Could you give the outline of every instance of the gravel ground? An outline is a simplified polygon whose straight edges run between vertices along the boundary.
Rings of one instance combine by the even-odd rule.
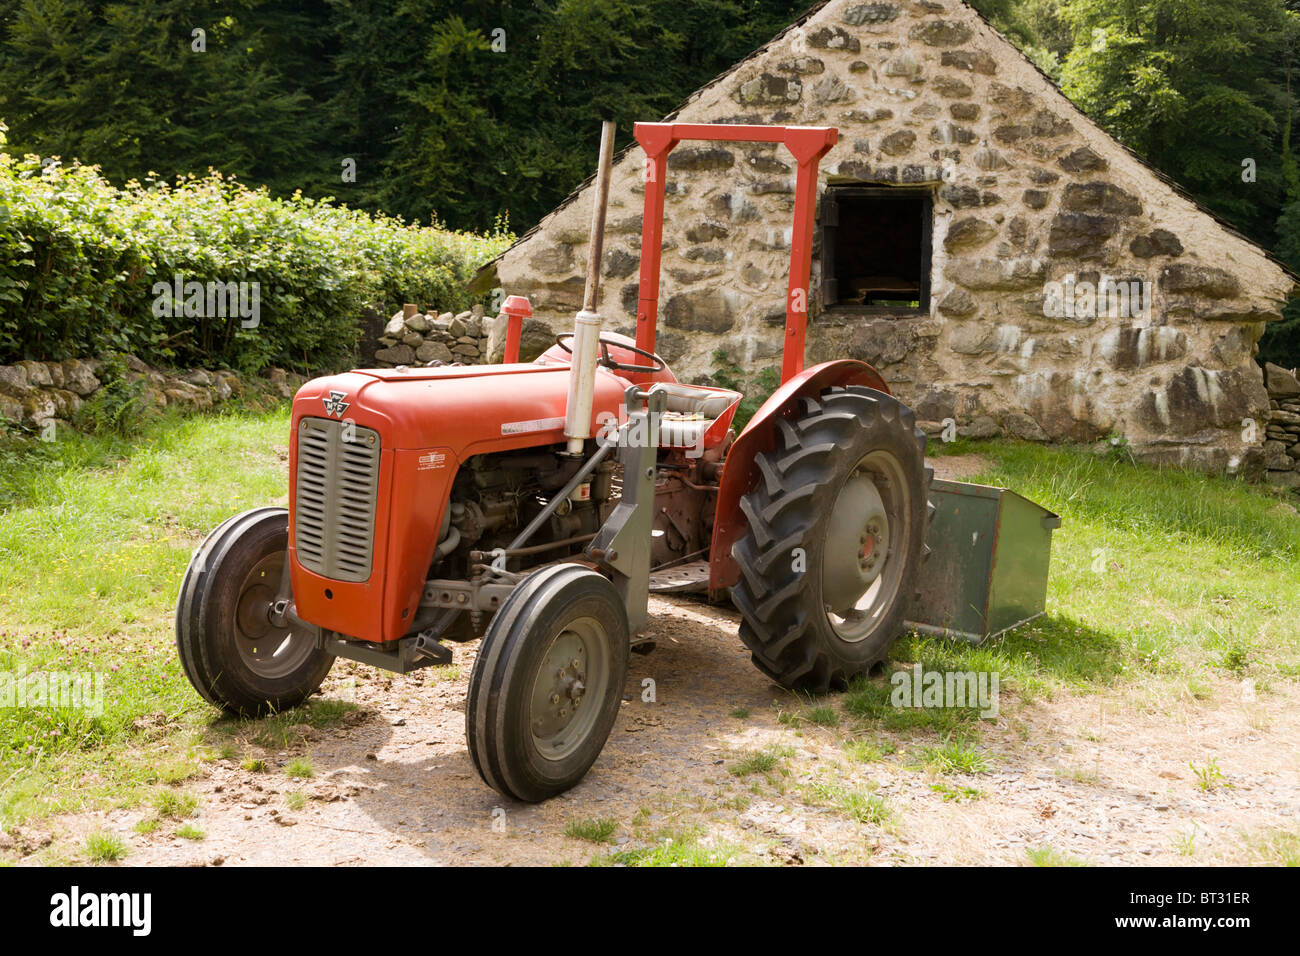
[[[452,667],[399,678],[340,660],[322,691],[326,698],[350,700],[358,707],[325,728],[293,727],[284,750],[264,750],[239,740],[236,759],[217,759],[179,787],[197,796],[199,841],[174,836],[178,821],[165,820],[150,834],[137,833],[134,825],[153,816],[151,807],[63,816],[13,830],[4,838],[25,864],[81,858],[86,834],[95,829],[119,833],[129,848],[123,865],[400,864],[573,865],[625,851],[663,849],[666,838],[689,842],[722,861],[768,864],[1019,864],[1036,852],[1089,863],[1197,865],[1256,861],[1261,833],[1295,826],[1300,807],[1300,690],[1290,681],[1256,694],[1225,678],[1193,698],[1166,683],[1092,694],[1066,692],[1025,704],[1004,689],[999,717],[980,726],[989,769],[965,776],[937,775],[917,758],[920,747],[938,742],[935,735],[857,729],[846,716],[835,727],[788,721],[808,704],[771,683],[754,668],[737,635],[738,617],[730,607],[652,597],[650,626],[656,649],[632,657],[621,713],[603,754],[579,787],[536,807],[506,800],[481,784],[465,751],[463,707],[476,645],[457,647]],[[827,797],[828,787],[882,798],[887,820]],[[938,476],[963,479],[985,467],[977,455],[935,459]],[[856,735],[897,749],[870,762],[851,760],[843,745]],[[566,827],[593,820],[611,821],[612,831],[600,845],[566,835]],[[734,774],[744,756],[776,748],[781,755],[770,773]],[[298,757],[311,761],[312,779],[291,779],[284,770]],[[240,765],[245,751],[265,757],[266,770],[252,773]],[[1195,771],[1213,763],[1222,773],[1207,790]],[[839,709],[838,694],[820,703]]]
[[[693,832],[698,843],[740,863],[1002,864],[1027,862],[1029,852],[1046,846],[1071,858],[1101,864],[1197,864],[1248,860],[1251,833],[1291,825],[1300,815],[1300,695],[1290,683],[1251,703],[1233,681],[1214,687],[1209,700],[1067,693],[1023,706],[1004,698],[1000,716],[982,730],[991,769],[967,776],[937,776],[918,763],[913,750],[931,739],[895,736],[898,752],[871,763],[849,761],[842,744],[853,734],[845,720],[837,728],[783,723],[778,716],[807,706],[764,678],[748,661],[731,608],[653,598],[651,609],[655,651],[633,657],[620,718],[600,759],[579,787],[540,806],[505,801],[478,781],[464,744],[463,699],[476,645],[458,647],[450,676],[391,676],[340,661],[324,688],[325,697],[353,699],[359,708],[327,728],[296,727],[290,748],[266,752],[266,772],[247,772],[237,759],[213,761],[182,787],[199,796],[200,841],[177,838],[170,820],[146,836],[132,828],[151,808],[65,816],[11,835],[34,850],[27,862],[41,862],[41,846],[76,850],[92,828],[118,832],[130,847],[124,865],[393,864],[555,865],[660,844],[666,835]],[[816,783],[829,781],[883,797],[893,817],[882,825],[858,820],[813,796]],[[740,777],[731,772],[740,756],[775,745],[787,748],[777,771]],[[607,846],[565,836],[566,824],[596,819],[615,821]],[[1213,758],[1224,773],[1220,785],[1203,791],[1189,765],[1206,766]],[[308,757],[316,776],[301,782],[283,773],[292,758]],[[645,679],[654,680],[654,702],[642,700]]]

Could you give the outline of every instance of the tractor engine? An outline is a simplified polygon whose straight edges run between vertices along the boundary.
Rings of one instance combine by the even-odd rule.
[[[561,454],[562,446],[553,450],[531,449],[474,456],[461,467],[452,486],[449,505],[445,512],[429,578],[470,578],[486,564],[498,571],[515,571],[539,562],[554,560],[580,553],[605,518],[612,492],[613,464],[605,463],[540,527],[527,546],[514,553],[508,551],[510,542],[536,516],[573,475],[580,462]]]

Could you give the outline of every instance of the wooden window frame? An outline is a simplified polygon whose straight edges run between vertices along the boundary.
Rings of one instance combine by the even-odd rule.
[[[837,318],[892,316],[912,317],[930,314],[932,251],[934,219],[934,189],[860,184],[828,184],[823,192],[819,206],[819,220],[822,314]],[[920,274],[919,306],[915,308],[840,303],[838,292],[838,278],[834,273],[838,229],[840,225],[840,199],[846,197],[868,197],[902,201],[919,201],[922,231]]]

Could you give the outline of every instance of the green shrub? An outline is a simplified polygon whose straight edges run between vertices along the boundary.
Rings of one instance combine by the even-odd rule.
[[[720,387],[742,392],[744,396],[738,405],[733,421],[733,426],[738,433],[743,430],[753,416],[780,385],[780,372],[774,367],[766,367],[751,376],[735,363],[725,349],[716,349],[713,354],[713,370],[712,378]]]
[[[126,359],[122,353],[114,352],[106,354],[97,375],[102,385],[73,415],[73,424],[83,431],[99,434],[109,433],[128,438],[137,433],[143,422],[145,407],[143,401],[144,381],[129,381]]]
[[[0,152],[0,364],[25,358],[56,359],[121,351],[163,364],[225,366],[249,373],[271,364],[309,371],[344,367],[352,362],[364,312],[371,307],[386,315],[406,300],[456,311],[473,303],[464,283],[512,238],[502,226],[489,236],[450,232],[437,226],[423,227],[306,198],[277,199],[216,174],[112,187],[93,166],[42,166],[36,156],[17,158]],[[259,293],[257,326],[245,327],[240,317],[189,316],[168,292],[178,275],[186,283],[256,283]]]

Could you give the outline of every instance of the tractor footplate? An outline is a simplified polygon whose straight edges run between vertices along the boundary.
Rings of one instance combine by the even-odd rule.
[[[710,575],[710,566],[708,561],[696,561],[649,573],[649,591],[653,593],[667,593],[704,592],[708,590]]]

